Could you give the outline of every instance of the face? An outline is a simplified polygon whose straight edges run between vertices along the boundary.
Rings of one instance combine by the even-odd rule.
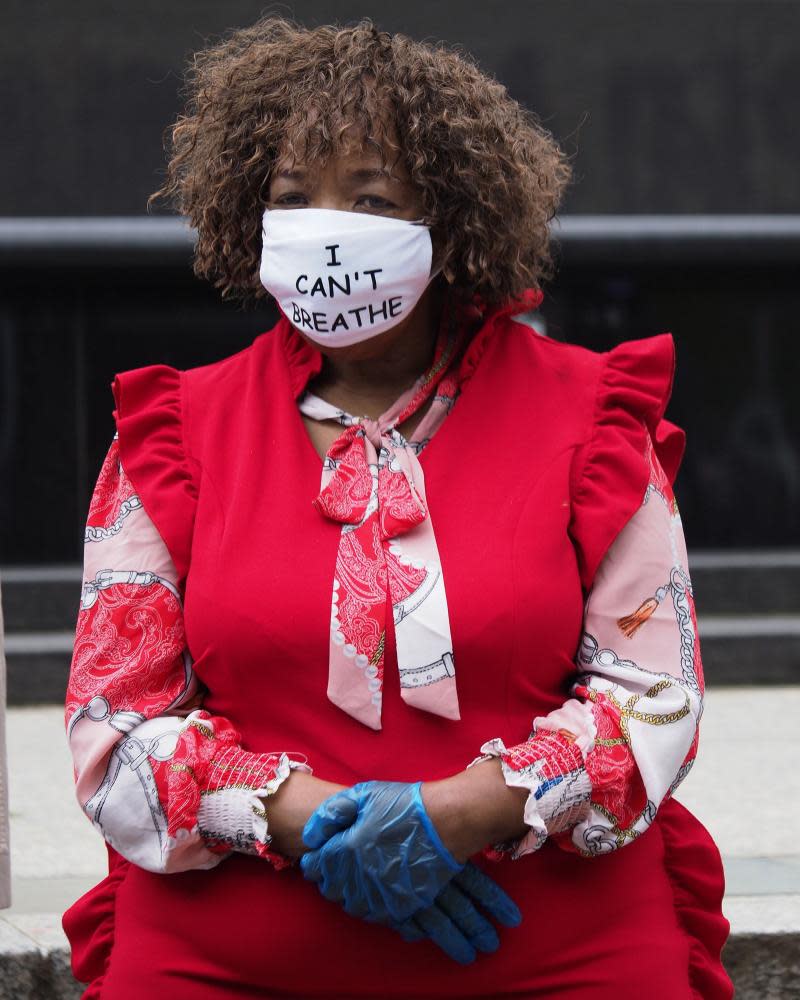
[[[279,159],[271,178],[268,207],[272,209],[317,208],[357,212],[386,216],[412,221],[420,218],[423,213],[421,194],[411,181],[407,171],[399,157],[383,166],[378,152],[352,145],[338,155],[332,155],[324,165],[292,162],[285,157]]]
[[[412,182],[400,155],[388,156],[385,166],[378,151],[354,143],[337,154],[331,155],[324,164],[294,161],[285,156],[279,157],[271,177],[267,207],[271,210],[291,210],[305,208],[329,209],[389,217],[410,221],[420,220],[425,215],[421,193]],[[382,333],[356,344],[343,347],[316,346],[326,356],[346,361],[356,361],[374,359],[385,355],[411,336],[426,335],[419,327],[430,311],[429,307],[434,298],[435,283],[431,283],[415,307],[404,320]],[[297,331],[304,336],[303,329]]]

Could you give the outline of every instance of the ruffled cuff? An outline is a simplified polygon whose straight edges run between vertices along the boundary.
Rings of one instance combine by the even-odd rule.
[[[495,757],[500,757],[503,776],[508,786],[528,789],[523,818],[530,830],[522,837],[486,847],[483,853],[494,861],[508,855],[514,860],[539,849],[550,835],[567,830],[586,817],[590,805],[591,783],[585,767],[584,756],[578,743],[558,733],[543,731],[524,743],[507,748],[501,738],[495,738],[481,745],[481,756],[475,758],[467,767]]]
[[[271,848],[272,838],[269,833],[266,812],[262,799],[275,793],[294,769],[312,772],[306,763],[291,759],[285,752],[276,760],[276,754],[260,754],[231,748],[213,762],[213,767],[220,775],[219,785],[201,790],[197,818],[199,832],[211,850],[230,850],[259,856],[271,862],[276,869],[281,869],[295,862]]]

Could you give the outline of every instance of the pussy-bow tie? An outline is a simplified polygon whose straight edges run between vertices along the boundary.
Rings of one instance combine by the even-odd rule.
[[[460,719],[446,595],[436,541],[426,501],[424,474],[417,455],[444,419],[459,393],[457,364],[464,335],[442,329],[431,368],[377,420],[353,416],[307,391],[299,402],[300,411],[316,419],[334,419],[346,428],[330,447],[323,462],[321,491],[313,502],[321,514],[342,525],[333,581],[329,651],[328,699],[373,730],[381,728],[387,596],[392,604],[401,697],[407,704],[451,719]],[[436,388],[436,393],[411,442],[395,429],[428,399]]]

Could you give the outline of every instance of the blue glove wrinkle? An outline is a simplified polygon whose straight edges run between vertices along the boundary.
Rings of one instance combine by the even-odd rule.
[[[327,833],[329,838],[302,867],[326,898],[342,903],[348,912],[382,923],[403,922],[419,910],[432,904],[441,889],[463,868],[444,845],[424,807],[420,794],[421,783],[367,781],[359,783],[325,800],[312,815],[304,828],[303,840],[312,847]]]

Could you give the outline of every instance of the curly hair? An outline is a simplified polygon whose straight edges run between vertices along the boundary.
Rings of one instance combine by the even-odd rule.
[[[486,304],[504,301],[554,276],[548,229],[572,172],[566,156],[535,115],[512,98],[502,84],[482,72],[471,57],[439,43],[434,45],[378,30],[369,18],[347,27],[336,25],[306,28],[282,17],[266,16],[250,27],[231,32],[225,39],[192,55],[185,82],[186,111],[171,128],[166,182],[147,202],[167,200],[198,230],[193,270],[221,290],[223,297],[258,298],[267,294],[258,280],[262,220],[271,173],[280,155],[326,161],[356,129],[363,146],[376,146],[384,160],[393,146],[421,194],[425,217],[441,260],[443,278],[464,298],[477,293]]]

